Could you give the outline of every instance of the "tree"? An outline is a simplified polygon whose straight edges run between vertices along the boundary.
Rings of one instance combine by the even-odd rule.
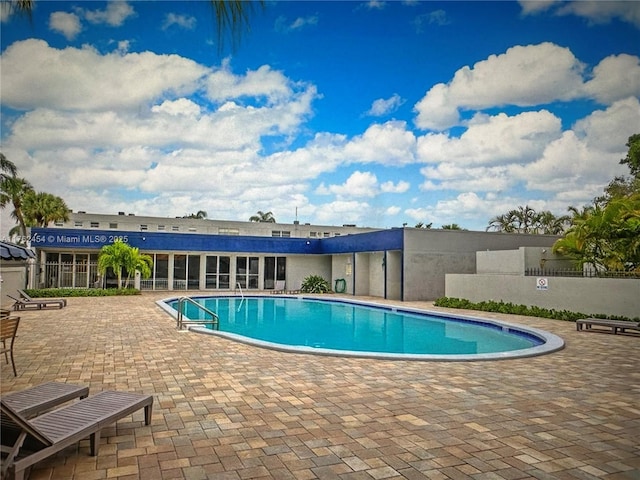
[[[25,243],[27,235],[26,229],[26,225],[23,212],[23,203],[26,195],[34,189],[27,180],[14,176],[3,175],[0,184],[0,207],[5,209],[9,204],[13,205],[13,210],[11,213],[11,217],[16,220],[18,224],[17,228],[18,234],[22,237],[18,243]],[[14,228],[10,233],[16,233]]]
[[[0,152],[0,167],[1,175],[2,179],[9,176],[13,177],[17,176],[17,168],[14,163],[7,159],[5,155]]]
[[[559,253],[573,259],[580,268],[589,264],[599,272],[620,270],[625,271],[640,271],[640,193],[625,197],[613,199],[604,207],[597,204],[579,210],[571,209],[574,214],[571,226],[563,238],[556,241],[553,247],[554,253]]]
[[[494,217],[490,220],[486,231],[494,231],[498,232],[511,233],[515,231],[513,226],[511,217],[507,214],[502,214]]]
[[[640,133],[630,136],[626,145],[628,148],[628,152],[626,157],[620,160],[620,164],[627,164],[630,170],[630,175],[637,179],[640,178]]]
[[[118,280],[118,288],[122,288],[122,280],[123,270],[129,261],[131,247],[120,240],[116,240],[112,244],[103,246],[100,251],[98,259],[98,271],[104,276],[110,267],[116,275]]]
[[[259,211],[255,215],[251,216],[249,220],[251,222],[259,222],[272,223],[276,223],[276,220],[271,211],[267,212]]]
[[[418,222],[415,226],[414,228],[421,229],[431,229],[432,225],[432,222],[427,224],[426,224],[422,222]]]
[[[557,217],[552,212],[548,211],[537,212],[532,208],[527,205],[511,210],[505,214],[498,215],[490,220],[489,225],[485,230],[507,233],[555,234],[554,235],[562,234],[568,226],[570,220],[569,216],[563,216]]]
[[[58,221],[69,221],[69,209],[62,198],[46,192],[36,192],[31,190],[24,196],[23,212],[25,224],[30,227],[47,227],[50,223]]]
[[[632,195],[640,192],[640,134],[631,135],[626,145],[629,149],[626,157],[620,160],[620,164],[626,164],[629,166],[631,177],[621,176],[616,176],[605,189],[604,195],[595,198],[594,203],[604,206],[614,199]]]
[[[567,256],[575,261],[578,266],[591,265],[599,272],[604,271],[618,270],[640,272],[640,187],[640,134],[631,135],[627,144],[629,151],[628,156],[619,163],[627,163],[634,177],[628,181],[623,177],[616,177],[605,190],[605,195],[595,198],[592,206],[583,207],[581,211],[571,206],[569,210],[573,215],[571,225],[565,236],[554,244],[553,251]]]
[[[127,277],[125,281],[125,285],[128,285],[132,273],[138,271],[141,273],[142,278],[149,278],[152,273],[153,261],[152,257],[146,254],[140,254],[138,247],[130,247],[126,253],[124,266],[127,272]]]
[[[445,230],[465,230],[458,225],[459,224],[453,223],[451,224],[442,225],[442,227],[441,228]]]
[[[192,213],[188,215],[183,216],[183,218],[200,219],[206,219],[207,217],[207,212],[202,210],[199,210],[196,214]]]

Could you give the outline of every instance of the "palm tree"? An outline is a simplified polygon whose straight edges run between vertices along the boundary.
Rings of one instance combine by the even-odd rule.
[[[447,230],[463,230],[457,223],[454,223],[450,224],[442,225],[442,227],[440,228]]]
[[[32,190],[24,196],[23,213],[26,225],[31,227],[35,226],[42,227],[47,227],[50,223],[58,221],[69,221],[69,209],[62,198],[46,192],[36,192]]]
[[[271,211],[267,212],[259,211],[255,215],[251,216],[249,220],[251,222],[259,222],[272,223],[276,223],[276,220]]]
[[[127,277],[125,281],[125,285],[128,285],[132,273],[138,270],[141,274],[142,278],[150,278],[152,271],[153,261],[152,257],[146,254],[140,254],[138,247],[130,247],[125,257],[125,263],[123,265],[127,272]]]
[[[117,239],[113,244],[103,246],[100,251],[98,259],[98,271],[104,276],[109,268],[111,268],[118,278],[118,288],[122,288],[122,269],[124,268],[128,261],[129,250],[131,247],[125,243]]]
[[[414,228],[421,229],[431,229],[432,226],[432,222],[428,224],[424,224],[424,222],[418,222],[415,226]]]
[[[514,233],[515,229],[512,218],[509,213],[495,216],[489,221],[489,225],[486,229],[486,231],[492,231],[508,233]]]
[[[207,212],[202,210],[199,210],[196,214],[192,213],[188,215],[183,216],[183,218],[200,219],[206,219],[207,217]]]
[[[570,223],[570,217],[566,215],[563,215],[559,217],[547,210],[538,214],[536,229],[536,233],[559,235],[564,232]]]
[[[14,176],[3,176],[0,182],[0,207],[3,208],[10,204],[14,205],[10,216],[17,221],[19,234],[22,237],[18,243],[25,243],[27,235],[26,229],[26,225],[23,212],[23,205],[24,199],[28,192],[33,191],[33,188],[27,180]]]
[[[0,152],[0,168],[2,179],[8,176],[14,177],[17,176],[17,168],[14,163],[7,159],[5,155]]]

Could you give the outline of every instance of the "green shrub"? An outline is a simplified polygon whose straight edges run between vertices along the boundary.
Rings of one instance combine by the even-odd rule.
[[[574,321],[578,319],[590,317],[601,318],[605,318],[617,320],[632,320],[622,316],[609,316],[602,314],[587,314],[565,310],[561,311],[534,306],[518,305],[509,302],[497,301],[483,301],[475,303],[468,300],[450,297],[441,297],[434,302],[434,306],[462,309],[476,310],[509,314],[522,315],[553,319],[569,321]],[[637,316],[633,321],[640,321]]]
[[[312,275],[305,278],[301,286],[301,291],[304,293],[326,293],[331,292],[331,287],[327,280],[317,275]]]
[[[131,288],[127,288],[119,289],[115,288],[101,289],[89,289],[55,288],[48,289],[26,289],[25,292],[30,296],[36,298],[49,298],[72,297],[95,297],[110,296],[133,295],[138,295],[142,293],[139,290]]]

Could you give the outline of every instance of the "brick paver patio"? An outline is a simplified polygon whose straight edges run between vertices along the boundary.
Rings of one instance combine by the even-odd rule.
[[[2,360],[2,393],[19,390],[47,381],[74,382],[90,386],[91,394],[106,389],[130,390],[155,395],[153,425],[144,427],[142,410],[104,431],[99,456],[90,457],[87,440],[33,467],[29,479],[288,479],[529,479],[640,479],[640,339],[636,336],[576,332],[573,323],[493,314],[478,314],[545,329],[565,338],[565,350],[536,358],[487,362],[418,362],[354,359],[285,353],[262,349],[196,333],[177,333],[173,320],[153,303],[167,293],[133,297],[71,298],[65,310],[23,312],[16,347],[17,379]],[[410,306],[430,306],[427,302]]]

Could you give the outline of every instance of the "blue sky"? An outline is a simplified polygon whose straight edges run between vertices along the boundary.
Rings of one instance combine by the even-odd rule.
[[[2,151],[37,189],[61,196],[74,211],[162,216],[181,216],[204,209],[214,219],[246,220],[258,211],[271,211],[279,222],[388,227],[432,223],[434,228],[453,223],[471,230],[484,230],[492,217],[523,205],[564,215],[568,207],[589,204],[615,176],[629,173],[618,161],[625,156],[628,136],[640,132],[640,2],[568,2],[268,1],[251,15],[249,32],[244,32],[235,48],[227,37],[220,49],[211,6],[205,1],[71,2],[37,1],[31,22],[3,11],[1,73]],[[3,233],[8,222],[3,211]]]

